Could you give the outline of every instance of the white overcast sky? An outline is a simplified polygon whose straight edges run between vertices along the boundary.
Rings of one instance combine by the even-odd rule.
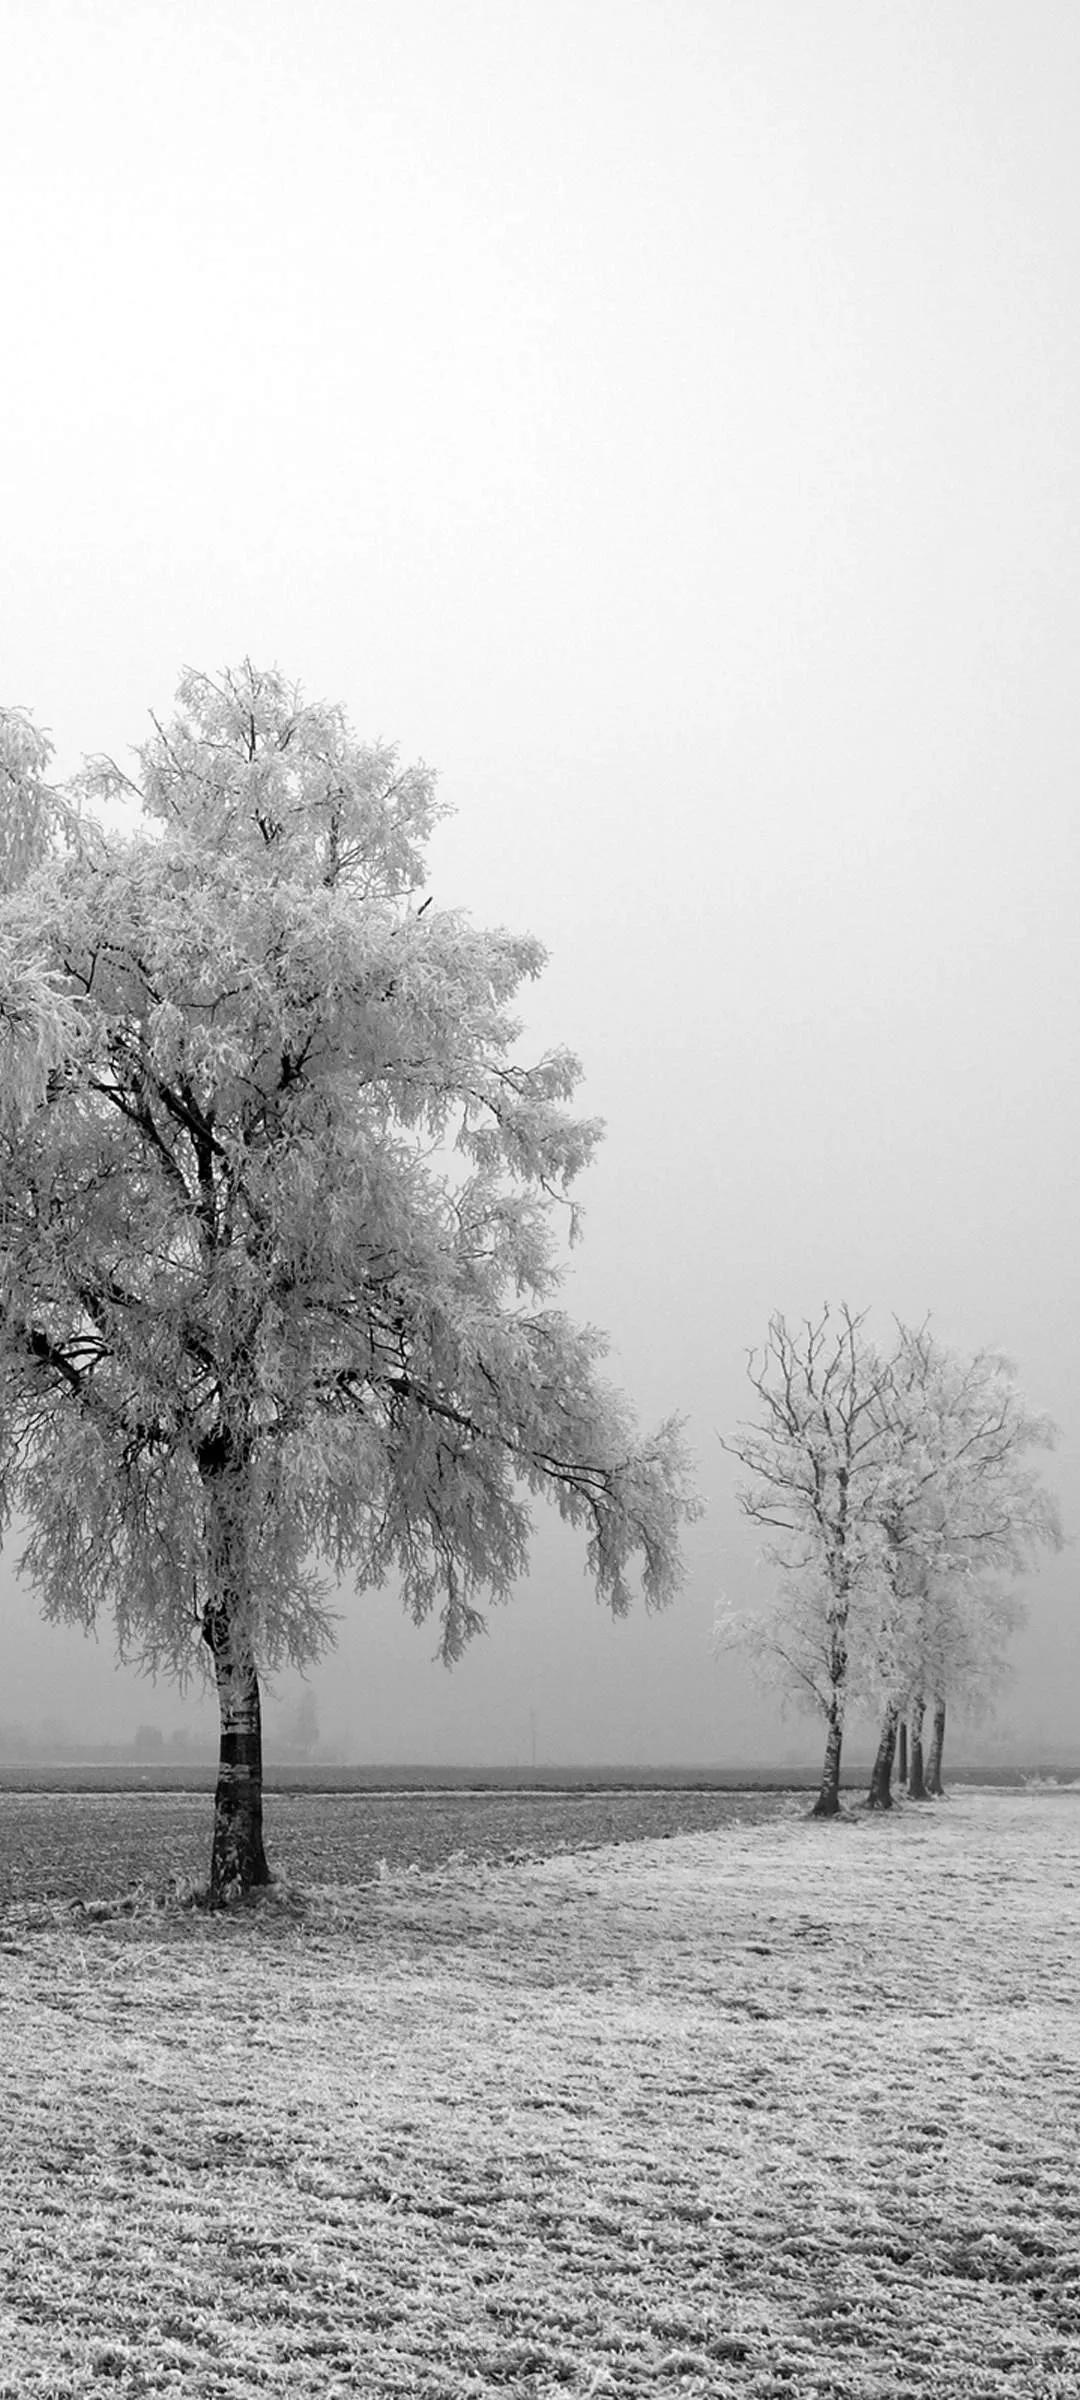
[[[717,1437],[744,1408],[743,1359],[774,1308],[815,1313],[825,1297],[921,1319],[963,1347],[1002,1346],[1063,1431],[1053,1477],[1080,1527],[1078,1049],[1080,11],[1068,0],[153,0],[0,0],[4,135],[0,149],[0,692],[52,729],[61,761],[138,742],[186,664],[271,663],[437,768],[454,817],[431,858],[436,898],[542,936],[552,964],[525,1011],[530,1045],[567,1040],[586,1062],[581,1104],[609,1122],[567,1300],[612,1333],[615,1371],[647,1419],[685,1410],[710,1511],[689,1541],[689,1588],[669,1616],[612,1627],[596,1610],[573,1545],[545,1527],[529,1584],[450,1678],[389,1594],[343,1604],[342,1652],[315,1680],[323,1728],[359,1759],[525,1760],[570,1760],[734,1760],[814,1747],[708,1656],[714,1598],[747,1601],[762,1587]],[[0,1718],[85,1715],[102,1738],[181,1705],[112,1670],[109,1647],[35,1628],[33,1601],[10,1593],[0,1614]],[[1024,1738],[1077,1747],[1080,1639],[1074,1550],[1034,1582],[1013,1705]]]

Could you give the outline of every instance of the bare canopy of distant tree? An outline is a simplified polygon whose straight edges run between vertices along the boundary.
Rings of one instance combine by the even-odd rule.
[[[725,1446],[748,1473],[738,1495],[743,1512],[768,1535],[766,1555],[781,1580],[768,1620],[742,1620],[728,1630],[757,1643],[768,1668],[794,1697],[819,1709],[826,1724],[825,1756],[815,1813],[826,1817],[838,1811],[843,1737],[851,1694],[852,1654],[880,1574],[881,1546],[878,1499],[889,1452],[884,1409],[890,1371],[865,1333],[865,1319],[846,1308],[792,1329],[780,1313],[771,1318],[764,1350],[750,1354],[747,1373],[758,1402],[757,1418],[740,1426]]]
[[[174,723],[156,725],[132,779],[99,759],[63,794],[47,786],[48,745],[18,711],[0,716],[0,1026],[7,1070],[0,1156],[0,1502],[29,1532],[20,1561],[53,1617],[112,1618],[123,1652],[184,1674],[201,1646],[218,1684],[222,1736],[211,1867],[216,1899],[266,1879],[261,1823],[260,1666],[309,1660],[330,1637],[327,1576],[369,1587],[395,1575],[416,1618],[438,1612],[442,1655],[453,1660],[478,1626],[483,1595],[505,1596],[526,1567],[532,1496],[545,1493],[585,1536],[593,1581],[616,1613],[626,1610],[635,1563],[648,1605],[664,1603],[679,1583],[679,1522],[692,1508],[676,1421],[642,1442],[624,1402],[599,1379],[603,1341],[557,1310],[552,1224],[599,1136],[568,1108],[579,1069],[566,1051],[518,1064],[513,996],[544,964],[540,945],[422,902],[423,848],[438,813],[431,775],[353,737],[343,716],[247,665],[220,678],[185,676]],[[124,836],[103,828],[101,803],[136,801],[142,821]]]

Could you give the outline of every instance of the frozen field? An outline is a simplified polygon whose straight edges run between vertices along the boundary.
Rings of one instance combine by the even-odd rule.
[[[1080,1793],[963,1793],[942,1805],[821,1827],[790,1800],[766,1822],[495,1866],[472,1860],[275,1902],[224,1921],[182,1911],[88,1914],[59,1901],[10,1900],[0,1915],[0,2395],[174,2394],[190,2400],[480,2399],[480,2395],[797,2400],[1077,2400],[1080,2374]]]

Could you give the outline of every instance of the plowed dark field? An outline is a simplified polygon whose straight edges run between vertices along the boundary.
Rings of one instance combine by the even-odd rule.
[[[265,1801],[267,1847],[273,1869],[299,1884],[362,1884],[378,1877],[380,1868],[430,1870],[455,1859],[498,1861],[532,1859],[605,1845],[766,1821],[807,1808],[806,1796],[783,1792],[653,1789],[581,1792],[273,1793]],[[153,1890],[173,1876],[198,1884],[207,1874],[213,1802],[207,1792],[39,1792],[0,1790],[0,1903],[44,1897],[90,1900],[117,1896],[139,1885]]]

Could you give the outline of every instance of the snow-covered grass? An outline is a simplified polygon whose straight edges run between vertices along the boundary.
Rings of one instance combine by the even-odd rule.
[[[15,1904],[0,1916],[0,2395],[6,2400],[112,2391],[212,2400],[343,2400],[346,2394],[456,2400],[495,2394],[839,2400],[1073,2400],[1080,2389],[1080,1795],[967,1793],[937,1806],[815,1825],[796,1801],[777,1823],[506,1866],[387,1876],[376,1888],[278,1897],[224,1920],[174,1905],[107,1913]]]

